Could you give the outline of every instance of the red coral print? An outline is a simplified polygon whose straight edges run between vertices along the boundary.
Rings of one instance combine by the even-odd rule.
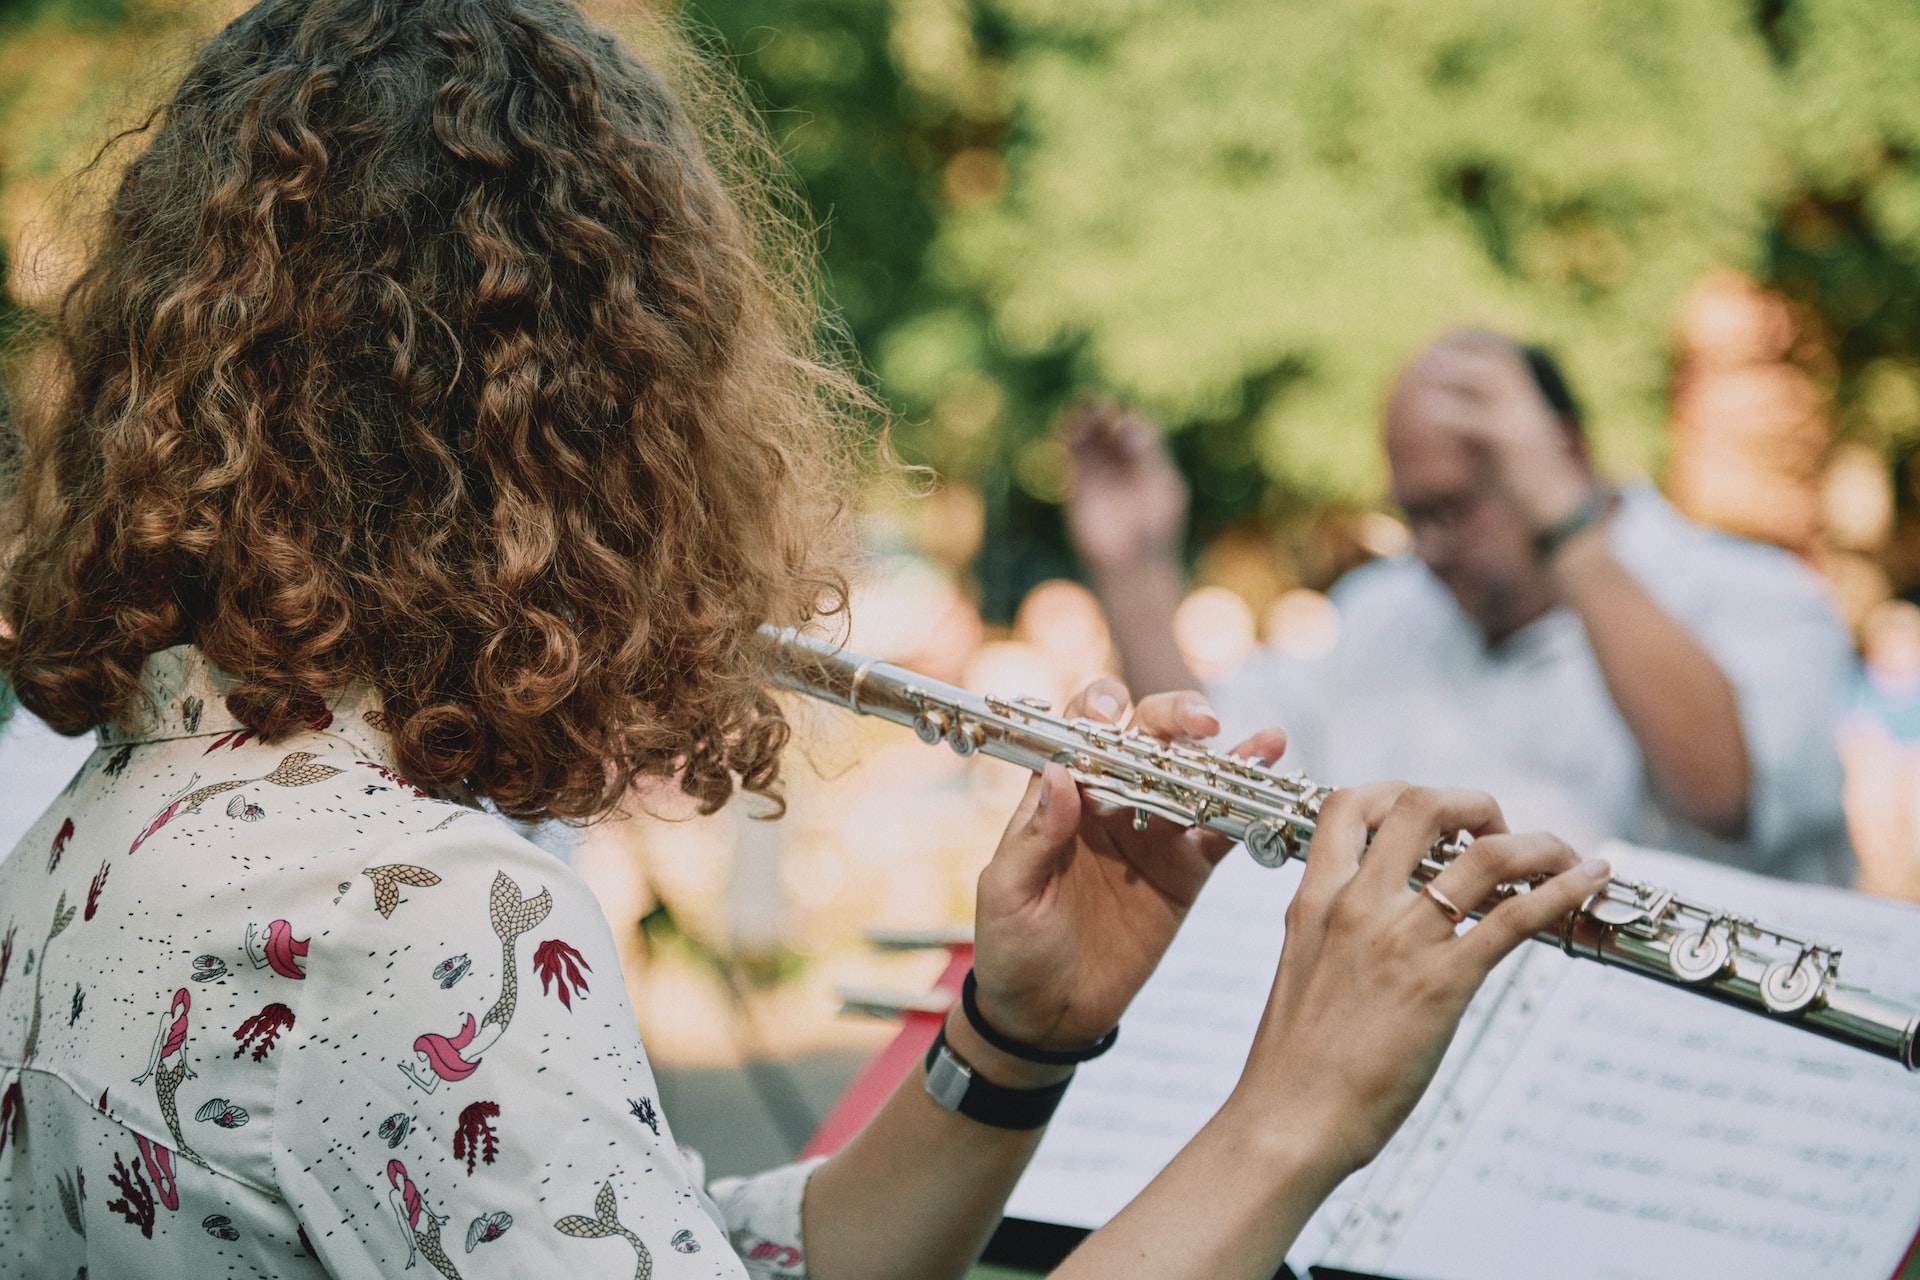
[[[295,1025],[295,1015],[287,1005],[278,1002],[266,1005],[260,1013],[245,1020],[232,1036],[240,1043],[233,1056],[237,1058],[249,1048],[253,1049],[252,1060],[258,1062],[266,1059],[281,1030],[290,1029]]]
[[[334,718],[333,712],[324,706],[322,706],[306,720],[307,729],[316,732],[324,731],[332,725]]]
[[[19,1140],[19,1130],[24,1122],[24,1111],[21,1084],[17,1078],[0,1097],[0,1154],[4,1153],[9,1138]]]
[[[499,1105],[490,1101],[480,1101],[469,1105],[460,1113],[454,1144],[454,1153],[457,1159],[465,1157],[469,1174],[474,1171],[476,1156],[484,1163],[494,1164],[498,1149],[498,1140],[491,1121],[500,1115]]]
[[[236,749],[243,745],[254,736],[254,731],[249,728],[239,730],[231,730],[215,739],[202,754],[209,754],[224,745],[231,749]]]
[[[54,871],[65,848],[76,831],[72,818],[68,817],[64,821],[52,843],[48,869],[49,873]]]
[[[564,1006],[570,1010],[572,995],[586,996],[589,988],[581,969],[592,970],[582,954],[561,940],[556,939],[543,942],[537,947],[533,964],[540,975],[543,993],[549,993],[550,983],[558,979],[556,994]]]
[[[269,923],[265,955],[268,963],[275,973],[294,980],[302,980],[307,974],[296,964],[296,957],[305,957],[309,951],[310,940],[295,939],[289,921],[278,919]]]
[[[4,936],[0,941],[0,989],[4,989],[4,985],[12,956],[17,926],[10,924]]]
[[[120,1155],[116,1152],[114,1158],[115,1169],[108,1180],[123,1192],[123,1197],[107,1204],[107,1210],[120,1213],[127,1222],[140,1227],[143,1237],[152,1239],[155,1216],[155,1198],[138,1162],[130,1172],[124,1164]]]
[[[137,1135],[137,1143],[147,1172],[151,1177],[161,1203],[172,1212],[179,1209],[179,1192],[172,1166],[172,1153],[168,1148],[141,1135]]]
[[[100,894],[107,880],[110,868],[109,863],[104,862],[91,883],[82,920],[91,920],[97,911]]]
[[[405,778],[389,768],[376,762],[362,760],[357,763],[374,771],[383,778],[403,789],[411,792],[417,798],[430,798],[427,793]]]

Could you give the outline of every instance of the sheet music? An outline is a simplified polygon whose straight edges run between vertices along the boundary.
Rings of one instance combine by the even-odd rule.
[[[1348,1214],[1319,1259],[1332,1265],[1410,1280],[1480,1280],[1548,1275],[1580,1280],[1673,1275],[1695,1280],[1887,1280],[1920,1226],[1920,1080],[1895,1064],[1627,974],[1567,960],[1554,991],[1452,1152],[1417,1185]],[[1609,849],[1619,871],[1841,946],[1845,978],[1893,998],[1920,1001],[1920,911],[1831,890],[1768,881],[1668,855]],[[1378,1181],[1395,1161],[1391,1151],[1374,1170]]]
[[[1089,1228],[1100,1227],[1141,1191],[1214,1114],[1238,1080],[1276,969],[1284,935],[1284,913],[1302,874],[1299,862],[1269,871],[1238,850],[1220,864],[1161,965],[1130,1008],[1113,1051],[1082,1066],[1007,1208],[1008,1216]]]
[[[1008,1205],[1008,1216],[1092,1229],[1103,1225],[1142,1190],[1207,1122],[1236,1085],[1270,988],[1284,937],[1284,914],[1303,872],[1298,862],[1270,871],[1237,851],[1220,865],[1160,967],[1130,1008],[1114,1050],[1082,1067]],[[1401,1136],[1425,1130],[1427,1119],[1451,1103],[1451,1085],[1467,1062],[1494,1060],[1481,1041],[1480,1030],[1510,990],[1511,959],[1474,1001],[1426,1099]],[[1302,1240],[1328,1242],[1344,1208],[1361,1196],[1368,1176],[1365,1170],[1340,1188]],[[1562,957],[1544,948],[1529,948],[1549,962]]]

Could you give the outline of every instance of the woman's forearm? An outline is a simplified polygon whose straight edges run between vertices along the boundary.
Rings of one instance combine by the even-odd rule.
[[[1018,1132],[996,1129],[948,1112],[925,1094],[923,1073],[917,1069],[856,1139],[812,1176],[804,1210],[808,1275],[814,1280],[938,1280],[965,1274],[1000,1219],[1007,1198],[1037,1147],[1041,1131]],[[1337,1160],[1304,1131],[1230,1102],[1136,1199],[1079,1247],[1053,1275],[1059,1280],[1268,1280],[1306,1220],[1339,1180]]]
[[[1107,1225],[1092,1235],[1051,1276],[1060,1280],[1270,1280],[1302,1227],[1340,1180],[1342,1168],[1330,1144],[1312,1139],[1303,1128],[1252,1114],[1230,1101],[1139,1195]]]
[[[963,1275],[976,1259],[999,1220],[1007,1198],[1038,1145],[1042,1130],[1016,1131],[993,1127],[946,1110],[926,1092],[924,1069],[916,1068],[875,1116],[846,1147],[815,1172],[809,1182],[802,1211],[810,1280],[942,1280]],[[1066,1069],[1031,1065],[1001,1054],[980,1040],[960,1016],[948,1019],[948,1041],[958,1056],[991,1082],[1014,1088],[1039,1088],[1064,1078]]]

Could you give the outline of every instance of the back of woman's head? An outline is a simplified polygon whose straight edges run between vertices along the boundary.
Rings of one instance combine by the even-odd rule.
[[[91,264],[65,299],[53,344],[58,381],[21,431],[23,455],[4,534],[15,551],[0,591],[0,612],[17,632],[0,649],[22,701],[62,731],[138,717],[143,658],[188,641],[240,682],[227,701],[235,716],[268,735],[291,732],[348,683],[375,686],[404,767],[423,784],[468,783],[512,813],[592,816],[612,804],[636,774],[672,775],[710,807],[743,784],[771,789],[786,729],[751,656],[755,623],[796,619],[838,592],[850,379],[817,354],[805,256],[765,202],[738,203],[667,82],[560,0],[264,0],[213,40],[148,127],[110,207]]]

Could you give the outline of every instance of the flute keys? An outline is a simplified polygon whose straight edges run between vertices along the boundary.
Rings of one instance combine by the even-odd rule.
[[[945,738],[951,725],[950,717],[941,708],[929,706],[922,709],[914,719],[912,726],[916,736],[929,745],[937,744]]]
[[[1247,828],[1243,838],[1249,854],[1258,864],[1270,868],[1279,867],[1293,853],[1296,846],[1289,832],[1278,823],[1268,820],[1251,823]]]
[[[1811,1007],[1822,992],[1825,977],[1809,953],[1796,961],[1781,961],[1771,965],[1764,972],[1760,985],[1761,998],[1768,1012],[1778,1015],[1797,1014]]]
[[[979,724],[969,721],[961,720],[956,722],[947,730],[947,741],[954,752],[963,757],[971,757],[979,751],[985,742],[985,732]]]
[[[1684,982],[1695,983],[1712,980],[1727,975],[1731,966],[1731,948],[1724,931],[1697,930],[1686,933],[1674,941],[1668,953],[1668,964],[1675,977]]]

